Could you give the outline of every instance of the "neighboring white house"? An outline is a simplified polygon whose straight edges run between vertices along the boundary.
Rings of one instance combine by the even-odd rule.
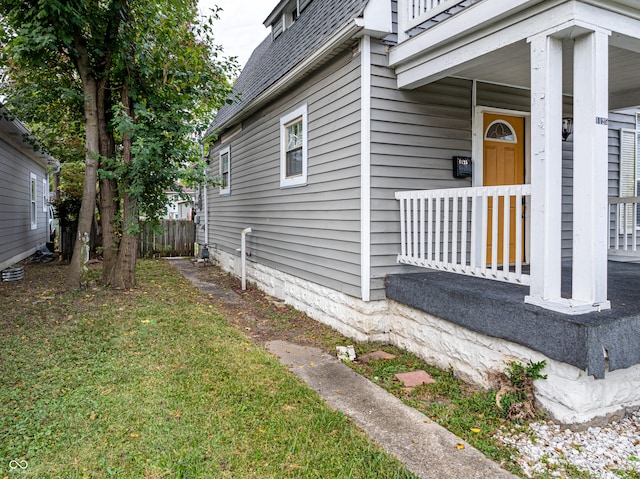
[[[49,242],[49,172],[59,167],[58,163],[48,155],[34,151],[33,147],[26,139],[30,133],[19,120],[10,120],[6,109],[0,106],[0,271],[5,269],[35,253],[37,245]]]
[[[166,209],[166,213],[163,217],[163,219],[176,220],[193,220],[193,208],[195,196],[195,190],[188,188],[184,188],[182,192],[174,191],[165,191],[168,201]]]
[[[235,102],[220,109],[208,133],[217,139],[208,153],[212,174],[224,178],[221,188],[207,188],[199,213],[198,242],[207,245],[223,267],[240,274],[239,248],[241,231],[250,227],[248,276],[261,288],[358,340],[382,340],[400,345],[474,382],[489,386],[492,371],[503,369],[506,361],[546,360],[549,379],[536,384],[541,403],[560,421],[583,423],[640,406],[640,266],[608,262],[608,256],[637,260],[638,198],[637,194],[640,121],[640,3],[628,0],[281,0],[264,23],[272,32],[254,52],[235,85]]]

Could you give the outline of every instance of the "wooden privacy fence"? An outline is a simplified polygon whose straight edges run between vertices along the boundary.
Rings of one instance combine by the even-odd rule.
[[[139,257],[157,257],[180,256],[194,256],[195,230],[195,225],[193,221],[185,220],[161,220],[158,227],[154,230],[151,224],[143,224],[139,238],[139,244],[138,253]]]

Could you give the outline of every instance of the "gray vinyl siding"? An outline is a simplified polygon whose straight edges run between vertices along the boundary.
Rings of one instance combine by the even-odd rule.
[[[389,274],[409,271],[413,268],[397,264],[396,258],[400,248],[399,207],[394,195],[396,191],[422,189],[452,188],[470,186],[470,180],[455,179],[452,174],[452,155],[471,156],[471,115],[472,85],[470,81],[450,78],[442,80],[413,91],[397,90],[394,72],[386,66],[387,62],[383,44],[372,44],[371,157],[371,299],[384,298],[384,278]]]
[[[43,244],[47,241],[46,234],[48,227],[47,215],[43,208],[43,181],[46,177],[46,172],[40,164],[27,156],[2,138],[0,138],[0,265],[0,269],[10,266],[12,259],[31,252],[35,252],[35,247],[39,244]],[[30,198],[30,173],[36,174],[36,210],[37,229],[31,229]]]
[[[247,259],[354,296],[360,296],[360,66],[360,59],[348,50],[332,60],[301,83],[288,91],[286,97],[278,99],[243,122],[242,131],[227,142],[217,142],[212,151],[211,169],[215,175],[218,171],[219,151],[229,145],[231,156],[231,194],[221,197],[217,188],[209,189],[209,244],[233,254],[240,245],[240,230],[251,226],[252,232],[246,239],[251,256]],[[280,188],[280,118],[303,104],[307,105],[308,131],[308,173],[306,186]]]

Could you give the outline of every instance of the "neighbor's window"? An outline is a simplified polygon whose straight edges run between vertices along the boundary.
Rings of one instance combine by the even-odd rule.
[[[36,190],[37,178],[34,173],[30,173],[30,211],[31,229],[37,229],[37,207]]]
[[[281,118],[280,122],[281,140],[281,165],[280,186],[284,187],[305,185],[307,181],[307,106],[304,105]]]
[[[230,176],[231,172],[230,161],[231,163],[230,154],[230,149],[231,148],[227,147],[220,152],[219,156],[220,172],[219,172],[221,180],[220,191],[220,195],[230,195]]]

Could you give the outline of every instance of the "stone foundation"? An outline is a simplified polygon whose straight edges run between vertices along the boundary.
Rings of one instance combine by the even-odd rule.
[[[605,378],[597,380],[578,368],[550,358],[527,347],[472,331],[463,327],[390,300],[367,302],[247,260],[247,280],[255,284],[266,293],[282,300],[319,321],[358,341],[380,341],[399,346],[415,354],[430,363],[444,369],[453,369],[458,377],[470,383],[483,387],[490,387],[497,372],[503,372],[508,362],[515,361],[525,363],[545,360],[547,365],[543,372],[549,378],[536,382],[536,396],[540,404],[555,421],[567,424],[595,424],[623,414],[628,410],[640,408],[640,365],[614,371],[607,371]],[[238,276],[241,272],[240,257],[216,250],[216,256],[221,268]]]

